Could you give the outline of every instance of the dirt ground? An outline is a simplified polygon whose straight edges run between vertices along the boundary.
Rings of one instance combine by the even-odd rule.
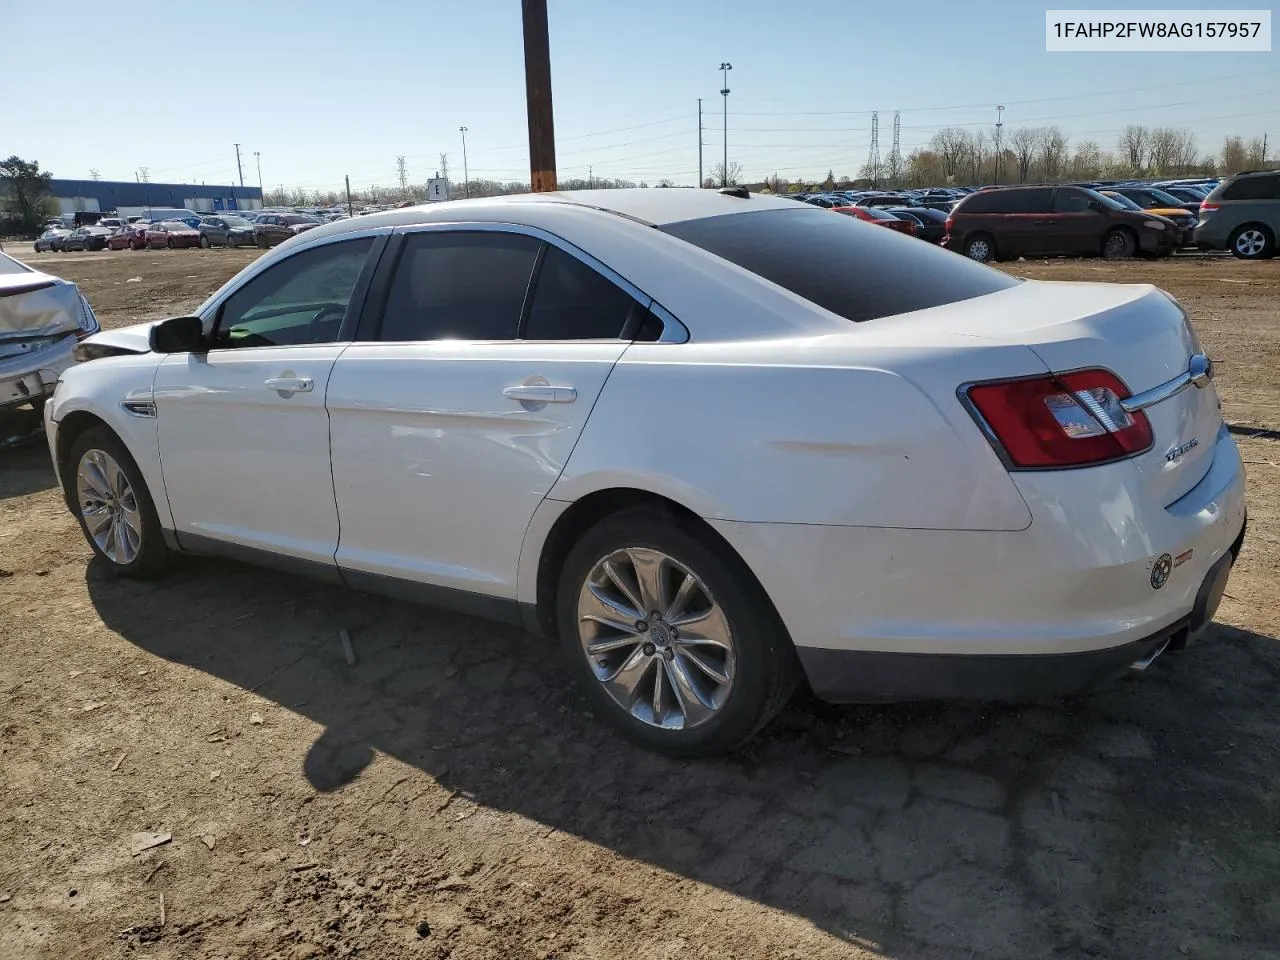
[[[1280,485],[1280,264],[1191,258],[1162,263],[1020,262],[1011,271],[1040,278],[1155,282],[1183,300],[1218,367],[1225,411],[1250,465],[1250,533],[1215,626],[1199,646],[1086,696],[1063,702],[829,708],[801,695],[758,740],[726,760],[680,763],[645,754],[599,727],[546,644],[514,629],[227,563],[194,561],[162,583],[115,582],[97,566],[60,499],[40,444],[0,452],[0,957],[27,958],[658,958],[1163,958],[1280,959],[1280,545],[1277,531]],[[254,254],[217,250],[32,256],[81,284],[107,326],[189,310]],[[349,629],[359,663],[347,666],[338,628]],[[144,833],[172,838],[146,851]]]

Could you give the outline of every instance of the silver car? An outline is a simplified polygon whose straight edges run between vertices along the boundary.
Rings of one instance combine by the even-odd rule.
[[[91,307],[74,283],[30,268],[5,254],[0,254],[0,411],[28,405],[40,411],[63,370],[74,362],[73,351],[79,340],[100,330],[99,323]]]

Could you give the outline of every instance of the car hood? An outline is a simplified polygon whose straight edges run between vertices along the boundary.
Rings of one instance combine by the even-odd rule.
[[[127,326],[101,331],[87,338],[84,342],[88,344],[107,346],[139,354],[150,352],[150,334],[153,327],[161,321],[149,321]]]
[[[0,338],[21,337],[25,338],[53,336],[81,329],[85,319],[78,289],[75,284],[41,272],[0,275]]]

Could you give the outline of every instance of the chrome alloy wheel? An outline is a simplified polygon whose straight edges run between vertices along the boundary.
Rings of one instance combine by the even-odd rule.
[[[142,539],[142,521],[135,495],[127,477],[116,461],[107,453],[99,449],[86,450],[79,463],[76,478],[77,500],[87,529],[95,544],[108,559],[121,566],[129,565],[138,555]]]
[[[674,558],[651,548],[625,547],[602,558],[593,567],[580,590],[577,615],[579,639],[592,672],[617,704],[646,725],[669,729],[692,729],[714,717],[726,702],[734,681],[736,657],[728,620],[700,578]]]
[[[986,241],[981,239],[977,239],[968,244],[967,254],[970,258],[980,262],[984,262],[991,259],[991,253],[990,244]]]
[[[1266,245],[1266,238],[1259,229],[1247,229],[1240,233],[1235,242],[1235,250],[1245,257],[1256,257],[1262,252]]]

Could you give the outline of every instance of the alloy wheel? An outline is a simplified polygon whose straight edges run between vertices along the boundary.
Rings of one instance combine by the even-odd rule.
[[[595,564],[580,590],[577,615],[579,641],[592,673],[619,706],[641,722],[659,728],[688,730],[711,720],[726,703],[734,681],[736,662],[734,642],[728,619],[704,583],[691,569],[663,552],[648,548],[628,547],[610,553]]]
[[[77,498],[86,529],[101,552],[114,563],[123,566],[130,564],[137,558],[142,543],[142,519],[133,489],[123,470],[111,455],[100,449],[90,449],[85,452],[78,465],[76,480]]]
[[[1266,238],[1259,229],[1248,229],[1240,233],[1235,242],[1235,249],[1244,257],[1256,257],[1262,252],[1266,245]]]
[[[990,259],[990,248],[988,243],[984,240],[974,240],[969,244],[967,252],[969,257],[978,261],[984,262]]]

